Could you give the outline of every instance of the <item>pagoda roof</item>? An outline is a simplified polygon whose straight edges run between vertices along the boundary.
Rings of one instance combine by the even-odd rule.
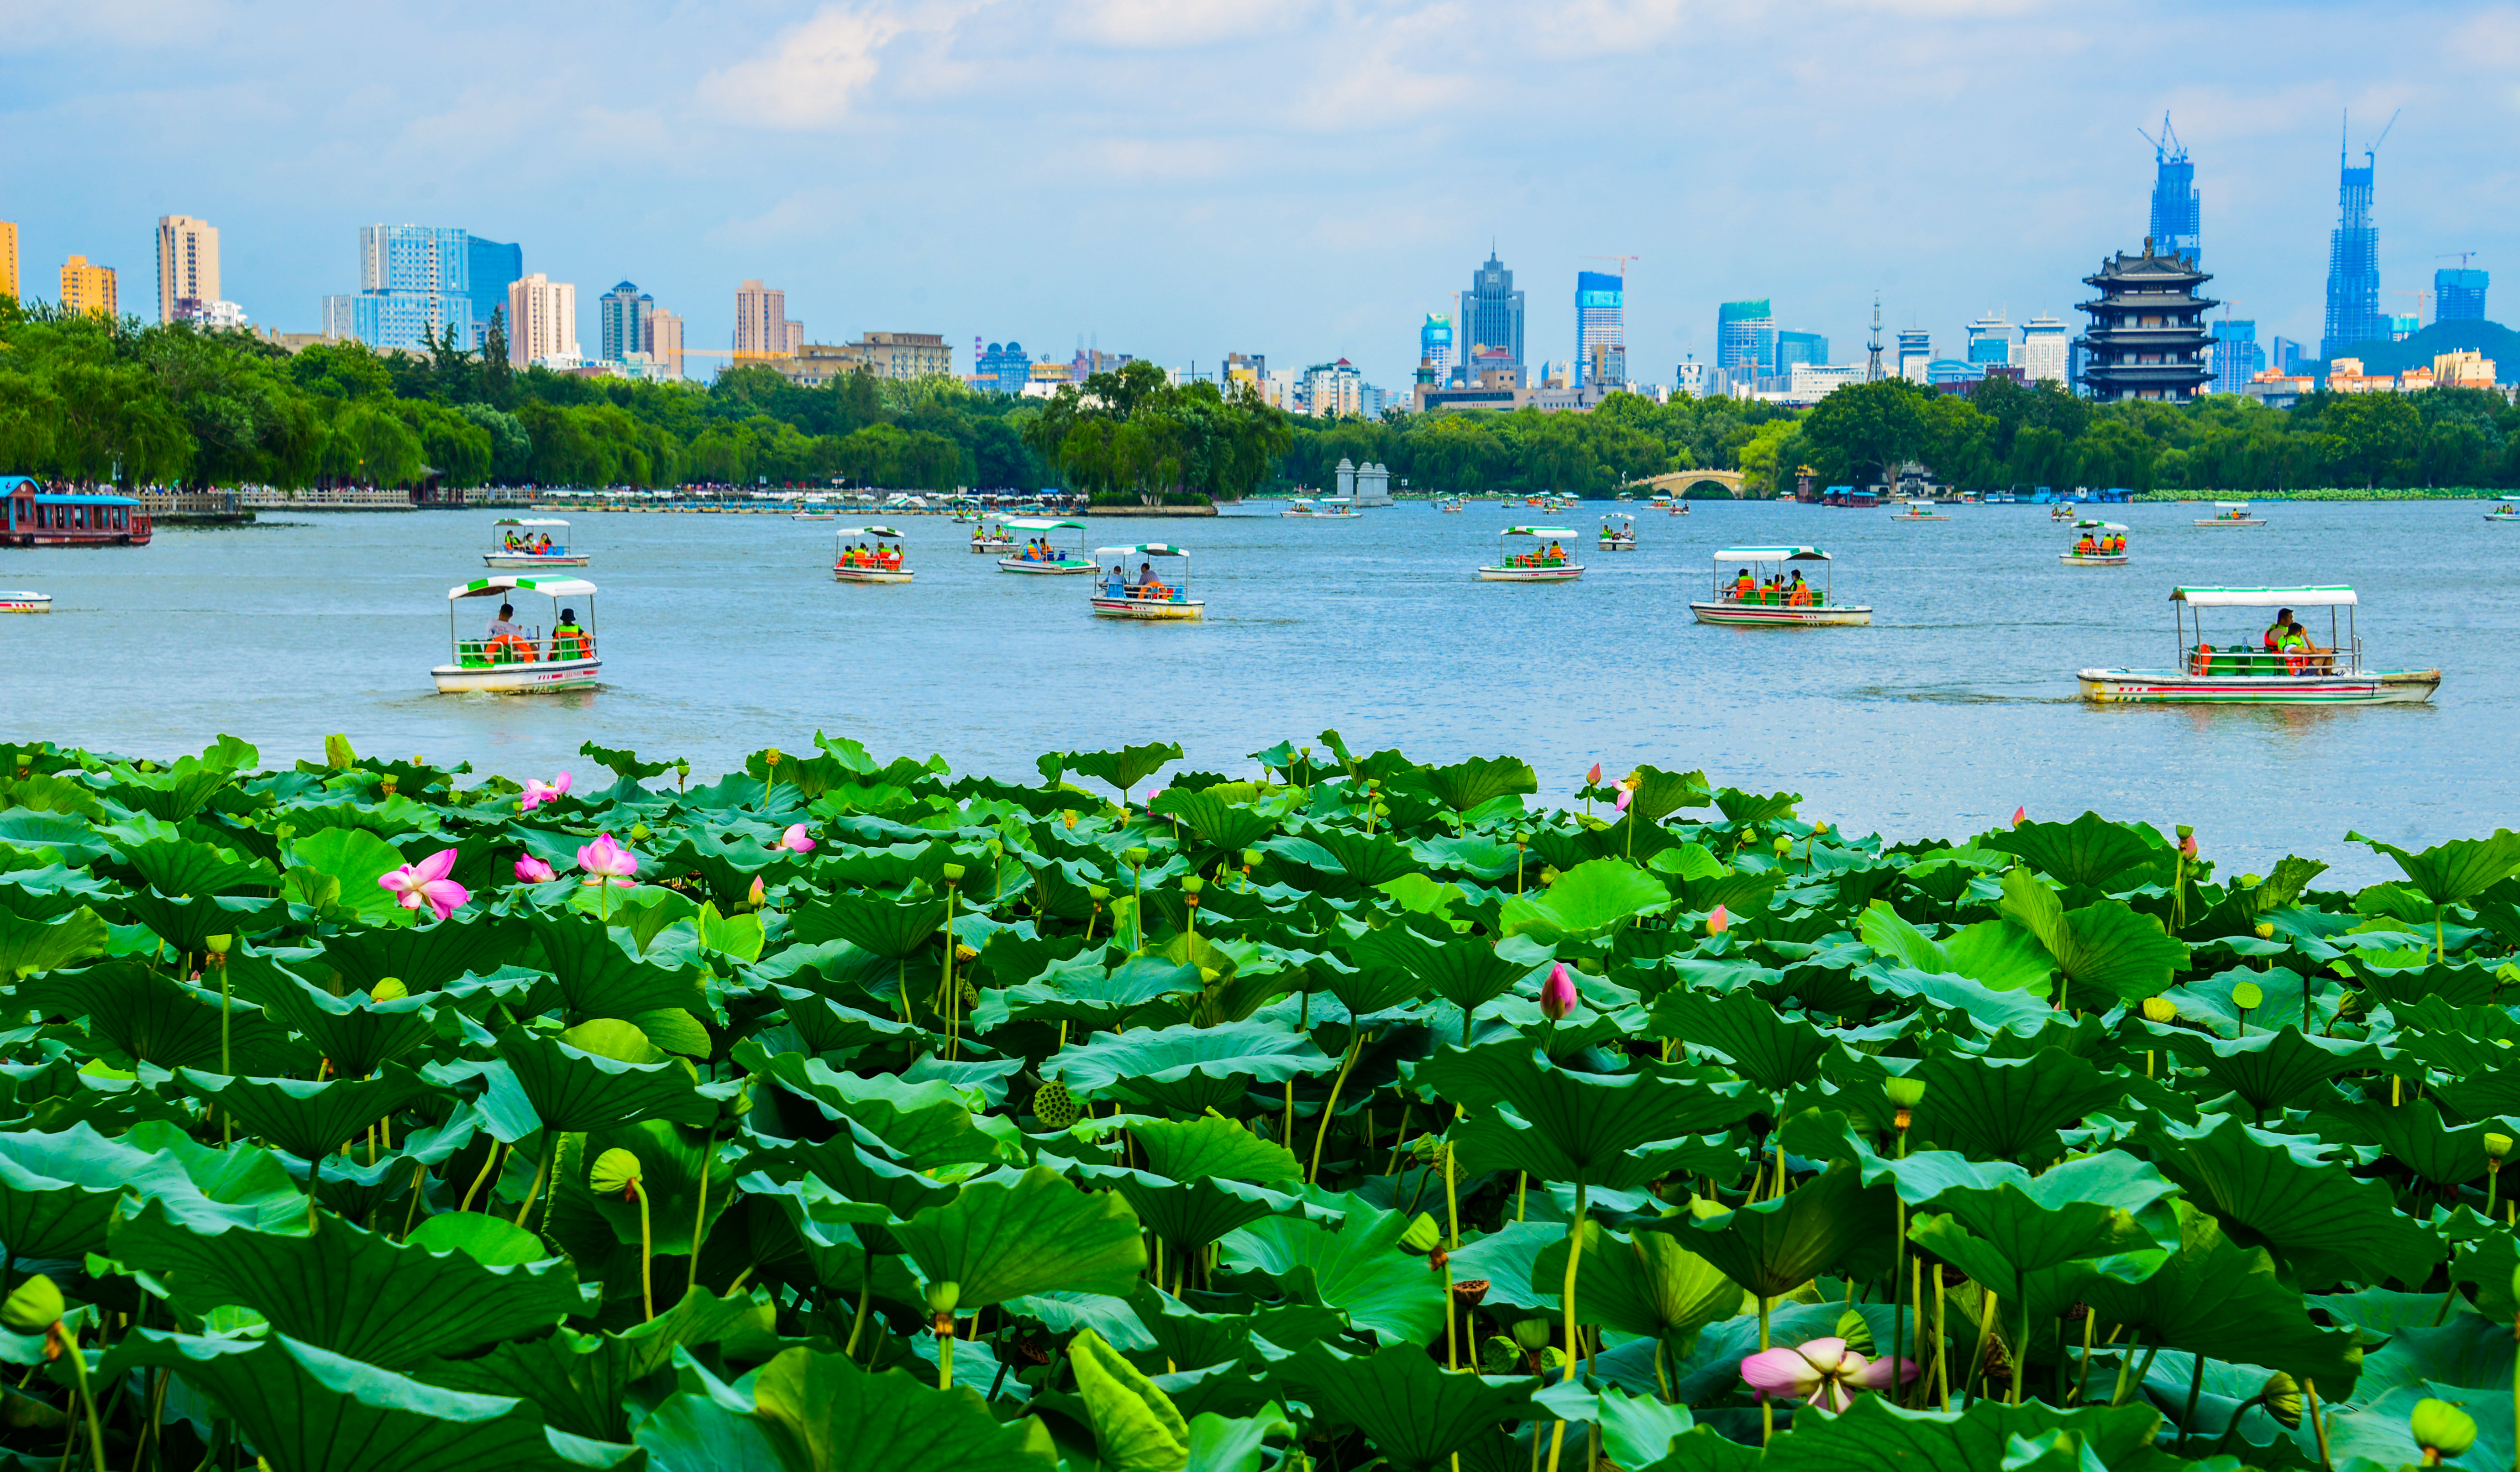
[[[2097,287],[2136,284],[2167,288],[2200,284],[2213,278],[2199,270],[2185,256],[2156,254],[2148,239],[2140,255],[2121,251],[2103,259],[2096,275],[2084,279],[2086,284]]]

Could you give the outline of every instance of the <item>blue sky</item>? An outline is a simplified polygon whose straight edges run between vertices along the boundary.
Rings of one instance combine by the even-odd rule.
[[[1445,307],[1494,242],[1531,299],[1530,354],[1572,355],[1574,273],[1629,252],[1631,374],[1664,381],[1684,351],[1710,358],[1719,300],[1771,296],[1780,326],[1826,333],[1840,361],[1859,356],[1875,289],[1889,326],[1926,325],[1947,353],[1980,311],[2070,316],[2084,273],[2144,233],[2153,152],[2136,132],[2169,111],[2197,162],[2210,290],[2273,334],[2317,342],[2343,109],[2358,150],[2402,107],[2377,163],[2384,288],[2427,289],[2440,252],[2470,250],[2498,277],[2492,315],[2520,318],[2520,7],[2479,4],[2043,4],[2033,0],[1818,0],[1772,6],[1597,0],[1552,5],[1285,0],[873,0],[382,5],[369,0],[43,0],[0,11],[0,218],[17,220],[31,292],[47,295],[64,253],[119,267],[126,307],[152,313],[151,226],[161,212],[201,215],[221,228],[226,292],[260,323],[312,331],[321,294],[355,288],[355,228],[376,221],[442,224],[523,245],[526,268],[576,283],[590,351],[596,295],[625,277],[688,319],[692,346],[726,345],[739,279],[778,284],[816,341],[876,330],[943,332],[965,369],[974,335],[1066,355],[1084,338],[1177,366],[1251,350],[1286,366],[1345,355],[1386,386],[1408,381],[1421,314]]]

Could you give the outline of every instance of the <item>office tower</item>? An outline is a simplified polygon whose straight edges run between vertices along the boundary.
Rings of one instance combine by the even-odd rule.
[[[1775,369],[1776,330],[1770,299],[1724,302],[1719,307],[1716,367],[1733,380],[1743,381]]]
[[[543,273],[532,273],[510,285],[505,305],[510,361],[519,368],[543,361],[556,366],[575,366],[579,355],[576,334],[574,285],[550,282]]]
[[[2219,393],[2244,393],[2246,384],[2266,366],[2266,352],[2255,340],[2255,324],[2253,320],[2225,319],[2210,324],[2212,379],[2213,391]]]
[[[2436,322],[2485,320],[2489,272],[2464,268],[2436,270],[2435,281]]]
[[[2376,227],[2371,223],[2376,154],[2366,150],[2366,164],[2361,168],[2345,167],[2345,153],[2340,152],[2340,223],[2332,234],[2321,356],[2329,359],[2359,343],[2387,339],[2390,329],[2381,307]]]
[[[2306,356],[2303,344],[2287,337],[2277,336],[2271,339],[2269,354],[2271,368],[2286,377],[2297,377]]]
[[[17,225],[13,222],[0,221],[0,295],[22,300],[20,256]]]
[[[221,301],[218,229],[203,221],[184,215],[166,215],[158,219],[156,239],[158,321],[162,323],[207,315],[211,304]]]
[[[738,360],[792,355],[802,343],[801,324],[792,324],[787,316],[784,290],[768,288],[758,280],[742,281],[736,293],[736,321],[732,345]],[[791,339],[790,327],[797,329]]]
[[[661,376],[676,379],[684,377],[685,322],[678,314],[655,310],[648,317],[649,356],[651,364]]]
[[[90,313],[112,320],[119,316],[116,278],[113,268],[92,265],[84,255],[70,255],[61,269],[60,307],[66,311]]]
[[[1519,371],[1525,363],[1525,292],[1514,290],[1512,272],[1503,266],[1493,250],[1487,261],[1473,273],[1470,290],[1460,294],[1454,342],[1464,369],[1474,372],[1481,367],[1510,367]],[[1473,362],[1483,351],[1490,361],[1484,365]]]
[[[471,347],[482,347],[493,311],[504,311],[509,286],[523,276],[520,245],[493,242],[467,234],[464,248],[467,264],[472,323]]]
[[[1012,394],[1020,394],[1029,378],[1030,358],[1018,342],[1011,339],[1004,343],[988,343],[983,351],[975,354],[973,377],[975,385],[984,391]]]
[[[1444,381],[1449,376],[1454,359],[1454,319],[1450,313],[1428,313],[1421,325],[1419,350],[1420,361],[1434,369],[1435,381]]]
[[[1576,356],[1579,385],[1592,372],[1600,348],[1618,348],[1620,368],[1624,371],[1624,276],[1589,271],[1578,271],[1575,298],[1577,334]]]
[[[2149,233],[2162,256],[2184,256],[2191,266],[2199,263],[2201,208],[2194,183],[2194,168],[2183,146],[2172,128],[2168,112],[2164,113],[2161,138],[2155,139],[2157,175],[2151,201]]]
[[[1828,340],[1824,335],[1804,332],[1780,331],[1776,334],[1774,373],[1786,375],[1794,364],[1824,365],[1829,362]]]
[[[2156,254],[2149,240],[2140,257],[2119,252],[2103,260],[2098,271],[2084,282],[2100,290],[2100,297],[2079,306],[2092,319],[2079,342],[2086,354],[2082,377],[2092,397],[2104,402],[2137,399],[2185,403],[2212,378],[2204,312],[2219,303],[2196,294],[2209,276],[2186,264],[2183,257]]]
[[[350,300],[350,335],[374,348],[426,351],[430,338],[452,331],[459,345],[475,342],[467,233],[460,229],[380,224],[360,228],[360,290]]]
[[[2023,325],[2017,359],[2025,383],[2034,385],[2041,381],[2067,382],[2069,371],[2069,327],[2059,320],[2042,313]]]
[[[601,362],[627,363],[634,356],[652,352],[650,327],[654,310],[652,296],[640,292],[634,284],[625,280],[599,298],[599,328]]]
[[[1991,366],[2010,366],[2013,362],[2013,328],[2001,313],[1990,313],[1967,324],[1965,360],[1981,369]]]
[[[1932,361],[1930,331],[1919,328],[1900,329],[1897,335],[1897,377],[1910,381],[1921,383],[1925,381],[1927,365]]]

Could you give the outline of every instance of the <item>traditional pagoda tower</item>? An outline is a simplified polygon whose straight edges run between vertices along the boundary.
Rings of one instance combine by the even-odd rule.
[[[2209,277],[2182,255],[2155,255],[2153,238],[2147,237],[2139,258],[2121,252],[2103,260],[2097,274],[2083,281],[2100,291],[2099,298],[2078,306],[2092,318],[2087,334],[2078,340],[2085,353],[2083,379],[2093,398],[2104,403],[2138,398],[2184,404],[2212,378],[2207,311],[2220,303],[2196,294]]]

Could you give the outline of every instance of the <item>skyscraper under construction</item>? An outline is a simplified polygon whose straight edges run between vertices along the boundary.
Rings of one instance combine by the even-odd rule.
[[[2181,256],[2197,265],[2201,251],[2201,205],[2194,184],[2194,166],[2165,112],[2159,138],[2143,135],[2156,146],[2157,177],[2151,199],[2149,234],[2161,257]]]
[[[2377,141],[2361,168],[2351,167],[2340,137],[2340,223],[2332,234],[2320,357],[2332,358],[2356,344],[2389,338],[2391,330],[2381,310],[2376,228],[2371,220]]]

